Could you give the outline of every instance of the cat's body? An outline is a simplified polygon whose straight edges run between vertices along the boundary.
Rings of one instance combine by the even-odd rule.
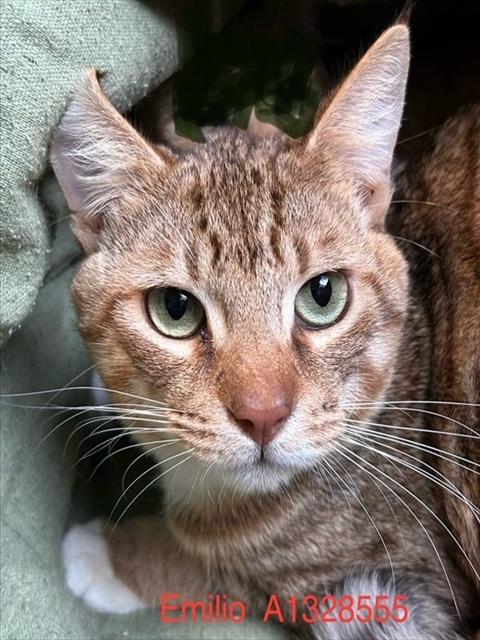
[[[408,594],[409,621],[389,624],[341,623],[295,625],[295,633],[320,638],[454,638],[473,621],[479,603],[474,584],[478,570],[478,524],[469,501],[478,508],[478,475],[453,463],[477,458],[478,440],[470,437],[479,413],[471,406],[430,405],[428,401],[478,403],[478,326],[474,316],[479,294],[478,109],[463,113],[440,134],[436,151],[424,158],[402,188],[401,199],[448,202],[448,208],[412,204],[391,210],[388,226],[394,234],[425,245],[439,255],[418,260],[421,249],[397,239],[411,263],[408,295],[407,263],[382,223],[390,200],[389,168],[402,108],[408,56],[406,27],[398,26],[385,33],[319,115],[315,129],[305,140],[292,141],[278,135],[218,130],[206,143],[178,158],[162,147],[157,154],[114,112],[91,77],[70,108],[53,146],[54,167],[77,219],[77,235],[91,254],[76,277],[75,296],[82,330],[115,403],[130,403],[132,429],[139,423],[134,402],[143,405],[142,418],[151,430],[135,433],[163,462],[166,501],[162,519],[131,520],[110,529],[107,547],[98,524],[74,528],[66,538],[64,552],[69,586],[97,609],[123,612],[137,608],[144,602],[157,607],[164,591],[205,600],[212,591],[243,599],[256,614],[263,614],[270,593],[284,598],[332,594],[357,597],[385,595],[391,608],[395,594]],[[157,287],[174,287],[194,293],[206,309],[207,321],[198,332],[178,340],[154,329],[147,293]],[[313,330],[292,317],[299,289],[315,275],[341,271],[350,285],[343,309],[332,322]],[[462,302],[457,306],[449,288],[462,277]],[[459,224],[447,232],[441,221],[452,215]],[[98,571],[95,566],[110,559],[114,571]],[[463,162],[467,149],[477,151],[473,162]],[[440,447],[450,462],[431,454]],[[156,427],[156,420],[168,420],[168,428]]]

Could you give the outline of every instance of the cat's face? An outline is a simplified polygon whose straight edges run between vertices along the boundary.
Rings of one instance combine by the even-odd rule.
[[[352,406],[355,401],[369,403],[381,400],[391,380],[408,301],[405,264],[392,239],[382,231],[382,220],[389,198],[389,167],[403,100],[404,81],[397,72],[406,66],[408,38],[404,27],[394,27],[376,44],[341,88],[308,138],[297,142],[225,129],[212,134],[208,142],[179,157],[161,148],[154,153],[112,109],[91,77],[67,113],[54,145],[54,167],[77,218],[77,234],[90,254],[75,277],[74,292],[82,330],[107,387],[152,400],[144,401],[116,394],[115,401],[150,404],[165,402],[170,431],[137,434],[146,443],[174,437],[179,441],[158,451],[164,458],[188,451],[207,468],[211,463],[233,483],[249,489],[271,489],[298,471],[310,468],[341,441],[345,416],[369,413]],[[362,124],[370,104],[361,87],[374,74],[381,80],[374,102],[383,107],[385,122]],[[345,124],[345,115],[356,106],[359,113]],[[387,92],[380,93],[387,72],[391,81]],[[100,155],[97,137],[107,128]],[[383,60],[396,53],[393,69]]]

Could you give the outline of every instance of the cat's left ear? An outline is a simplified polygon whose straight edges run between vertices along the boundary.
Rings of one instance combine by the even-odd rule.
[[[369,212],[369,224],[375,225],[381,222],[390,202],[391,194],[390,176],[393,153],[403,112],[410,53],[408,26],[396,25],[384,32],[358,63],[329,102],[317,116],[315,127],[307,137],[305,151],[317,166],[330,166],[333,170],[332,175],[339,179],[343,176],[352,179]]]
[[[168,167],[174,160],[174,156],[166,149],[152,147],[109,102],[99,85],[96,72],[92,70],[85,74],[54,135],[51,147],[51,163],[73,216],[74,231],[79,241],[87,252],[95,251],[106,217],[111,215],[135,213],[148,199],[149,195],[162,179]]]

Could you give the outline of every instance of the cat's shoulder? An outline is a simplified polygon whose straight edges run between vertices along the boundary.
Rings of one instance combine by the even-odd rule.
[[[462,109],[442,125],[434,138],[432,147],[425,152],[420,160],[419,167],[423,185],[431,193],[445,198],[452,203],[465,204],[470,203],[476,206],[477,216],[480,212],[480,103]]]
[[[388,220],[389,230],[428,247],[433,252],[446,258],[449,253],[458,257],[480,253],[480,103],[462,109],[437,129],[428,145],[419,156],[407,162],[399,179]]]

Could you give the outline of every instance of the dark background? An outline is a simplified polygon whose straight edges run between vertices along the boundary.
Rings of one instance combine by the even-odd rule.
[[[248,0],[241,11],[219,32],[206,31],[202,22],[203,10],[208,3],[191,3],[186,0],[177,5],[177,18],[182,37],[183,70],[175,78],[175,114],[177,131],[191,137],[200,137],[196,126],[223,124],[227,121],[246,126],[251,105],[255,103],[258,116],[273,122],[295,137],[309,130],[316,106],[323,95],[338,82],[382,31],[398,19],[406,3],[400,0]],[[476,0],[418,0],[411,5],[412,63],[402,138],[413,136],[440,124],[463,104],[480,100],[480,2]],[[215,1],[210,7],[214,14]],[[215,26],[215,15],[210,19]]]

